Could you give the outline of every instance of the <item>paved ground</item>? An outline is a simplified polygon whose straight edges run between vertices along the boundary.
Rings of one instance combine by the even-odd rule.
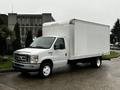
[[[34,73],[33,73],[30,75],[25,75],[27,76],[21,75],[21,74],[17,72],[1,73],[0,74],[0,90],[119,90],[120,88],[120,58],[117,58],[117,59],[110,61],[104,61],[102,67],[98,69],[92,68],[88,65],[83,65],[81,64],[76,67],[75,67],[71,69],[70,67],[66,66],[60,67],[54,70],[54,72],[50,78],[45,79],[41,79]]]

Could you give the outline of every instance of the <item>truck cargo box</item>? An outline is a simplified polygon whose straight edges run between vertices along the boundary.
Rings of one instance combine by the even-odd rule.
[[[110,48],[109,42],[110,42],[109,38],[110,34],[110,30],[108,25],[106,25],[90,22],[88,22],[86,21],[73,19],[71,20],[67,23],[52,23],[44,24],[43,29],[43,36],[61,37],[66,37],[68,39],[68,43],[67,44],[69,47],[69,59],[75,59],[84,58],[88,57],[99,56],[101,55],[109,52]]]

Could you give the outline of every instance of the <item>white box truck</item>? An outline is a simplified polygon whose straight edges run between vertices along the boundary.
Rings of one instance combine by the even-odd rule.
[[[17,49],[14,53],[14,56],[13,67],[23,73],[33,71],[39,71],[39,74],[43,77],[48,77],[52,73],[53,67],[57,66],[59,64],[68,64],[72,65],[78,63],[78,62],[87,63],[91,63],[92,66],[96,67],[100,67],[102,63],[102,58],[100,57],[104,54],[109,53],[110,49],[110,40],[109,35],[110,37],[110,31],[109,26],[101,24],[90,22],[85,21],[81,20],[73,19],[66,23],[52,23],[44,24],[43,29],[43,36],[36,39],[33,42],[30,46],[30,47],[18,50]]]

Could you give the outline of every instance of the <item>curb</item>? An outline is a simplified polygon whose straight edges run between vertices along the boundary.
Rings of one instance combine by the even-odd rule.
[[[0,69],[0,73],[12,72],[16,72],[15,71],[14,69]]]

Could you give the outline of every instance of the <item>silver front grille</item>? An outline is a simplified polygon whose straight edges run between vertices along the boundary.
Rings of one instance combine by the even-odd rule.
[[[22,63],[28,63],[29,61],[29,56],[24,54],[14,54],[14,56],[15,62]]]

